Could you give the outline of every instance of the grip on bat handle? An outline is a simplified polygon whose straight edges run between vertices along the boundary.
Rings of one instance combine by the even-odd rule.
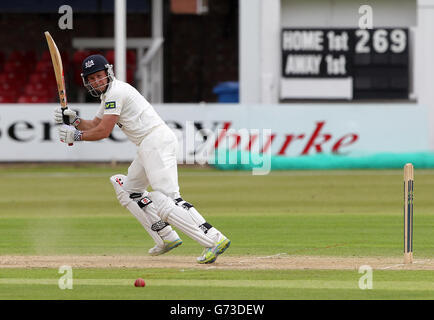
[[[64,112],[67,108],[66,106],[66,108],[62,108],[62,116],[64,124],[70,125],[69,118],[69,116],[65,115]],[[71,143],[69,143],[68,146],[73,146],[73,144]]]

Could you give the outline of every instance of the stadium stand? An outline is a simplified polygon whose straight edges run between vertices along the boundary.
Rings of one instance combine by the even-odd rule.
[[[39,54],[30,50],[26,51],[14,50],[8,54],[0,51],[0,103],[37,103],[56,102],[58,101],[55,77],[53,71],[50,53],[47,49]],[[101,54],[106,55],[110,63],[114,64],[114,50],[105,51],[89,50],[77,50],[70,55],[68,52],[61,52],[62,59],[67,87],[70,79],[77,90],[82,90],[81,67],[82,62],[87,55],[95,54]],[[128,50],[127,55],[127,80],[130,84],[134,84],[134,75],[136,67],[136,55],[134,50]]]

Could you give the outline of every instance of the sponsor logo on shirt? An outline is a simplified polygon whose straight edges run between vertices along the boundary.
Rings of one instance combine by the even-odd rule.
[[[116,104],[115,101],[111,101],[113,102],[106,102],[105,105],[105,110],[111,109],[115,109],[116,108]]]

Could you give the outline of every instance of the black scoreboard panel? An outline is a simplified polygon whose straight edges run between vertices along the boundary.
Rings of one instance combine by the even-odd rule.
[[[353,81],[352,95],[354,100],[369,99],[408,99],[409,93],[409,51],[408,47],[409,39],[408,28],[347,29],[286,29],[282,29],[282,75],[284,79],[304,78],[329,79],[346,78],[351,77]]]
[[[354,99],[408,99],[409,91],[409,61],[408,38],[408,29],[396,29],[384,29],[360,30],[354,30],[355,44],[352,62],[353,66],[353,95]]]

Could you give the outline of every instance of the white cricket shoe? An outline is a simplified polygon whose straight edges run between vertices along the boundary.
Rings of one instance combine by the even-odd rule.
[[[181,245],[182,244],[182,240],[179,238],[173,241],[165,240],[164,241],[164,246],[160,246],[156,245],[148,251],[149,254],[153,256],[156,256],[161,255]]]

